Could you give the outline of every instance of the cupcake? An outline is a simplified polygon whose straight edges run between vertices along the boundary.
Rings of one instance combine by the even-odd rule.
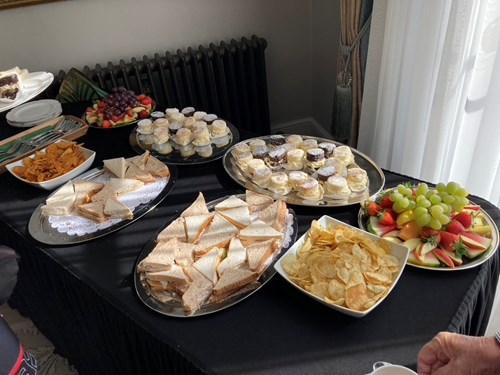
[[[178,144],[182,146],[185,146],[192,142],[193,138],[193,134],[192,133],[189,129],[186,128],[182,128],[177,131],[173,137],[174,141]]]
[[[218,116],[214,114],[208,114],[203,117],[203,121],[204,121],[208,124],[212,124],[216,119],[217,121]]]
[[[349,168],[347,171],[347,180],[349,187],[352,192],[359,193],[365,191],[367,187],[368,183],[368,178],[367,173],[364,169],[360,168]]]
[[[152,120],[150,119],[141,119],[137,124],[137,132],[144,135],[151,134],[152,134],[154,129]]]
[[[198,121],[199,120],[203,120],[203,119],[207,114],[206,112],[202,111],[195,111],[192,116]]]
[[[318,147],[322,149],[324,149],[323,150],[325,154],[325,158],[329,158],[333,155],[334,149],[335,151],[336,146],[334,143],[328,142],[322,142],[318,144]]]
[[[210,127],[211,134],[212,138],[217,138],[225,136],[229,133],[229,129],[227,126],[226,122],[223,120],[217,120],[213,121]]]
[[[291,184],[292,189],[297,190],[298,186],[302,184],[308,180],[309,176],[308,174],[302,171],[291,171],[288,175],[290,186]]]
[[[307,200],[319,200],[323,198],[323,194],[324,192],[323,188],[316,179],[312,178],[308,178],[308,179],[297,187],[297,196]]]
[[[186,107],[182,109],[181,113],[186,117],[188,117],[193,116],[193,115],[195,112],[195,108],[193,107]]]
[[[328,178],[336,174],[336,170],[335,167],[331,166],[327,166],[329,167],[323,167],[319,168],[316,172],[317,180],[322,183],[327,181]]]
[[[306,164],[309,168],[313,169],[317,169],[322,167],[323,165],[324,167],[325,159],[324,152],[322,149],[318,148],[312,148],[307,150],[306,155]]]
[[[353,163],[354,161],[354,156],[352,153],[351,149],[347,146],[343,145],[344,146],[339,146],[335,149],[332,156],[338,159],[346,166]]]
[[[341,176],[335,175],[328,178],[324,186],[325,191],[325,195],[334,199],[345,200],[349,198],[351,192],[348,186],[347,180]]]
[[[291,144],[295,148],[299,148],[303,141],[303,140],[302,136],[295,134],[293,134],[286,137],[286,143]]]
[[[281,168],[282,166],[286,161],[286,154],[284,149],[278,148],[270,151],[269,152],[265,160],[267,165],[272,169],[276,170],[277,169]]]
[[[318,147],[317,144],[317,140],[315,139],[306,139],[301,143],[300,148],[307,152],[307,150]]]
[[[211,156],[213,154],[213,150],[211,145],[209,144],[204,146],[199,146],[195,147],[195,149],[196,153],[202,157],[206,158]],[[193,143],[194,145],[194,142]]]
[[[169,132],[172,137],[176,135],[178,131],[182,128],[182,125],[178,123],[170,123],[168,126]]]
[[[196,146],[205,146],[210,145],[210,134],[207,127],[201,127],[193,131],[194,141],[193,139],[193,144]]]
[[[274,173],[270,176],[269,185],[268,187],[270,191],[282,195],[287,195],[291,190],[288,179],[288,175],[286,173],[282,172],[277,172],[275,173]]]
[[[252,176],[252,181],[259,185],[260,186],[265,188],[269,186],[270,180],[272,173],[271,169],[269,167],[265,166],[255,170]]]
[[[289,151],[288,151],[286,155],[287,155],[287,163],[285,164],[285,168],[292,171],[298,171],[302,169],[304,164],[304,160],[305,152],[301,149],[293,149]]]
[[[253,139],[249,142],[249,146],[252,152],[259,148],[266,148],[266,144],[264,140],[263,139],[255,138],[257,139]]]

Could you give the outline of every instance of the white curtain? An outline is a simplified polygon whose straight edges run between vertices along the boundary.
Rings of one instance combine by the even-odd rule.
[[[357,148],[368,155],[383,168],[434,183],[455,181],[466,187],[470,192],[500,206],[500,55],[500,0],[375,0],[373,12],[358,143]]]

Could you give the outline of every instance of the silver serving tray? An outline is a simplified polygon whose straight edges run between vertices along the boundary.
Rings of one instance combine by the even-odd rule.
[[[227,150],[223,158],[223,164],[226,171],[233,180],[245,188],[277,199],[281,199],[290,204],[306,206],[339,207],[360,203],[379,193],[385,185],[385,176],[383,172],[369,157],[353,148],[351,150],[355,159],[355,164],[364,169],[367,173],[369,181],[367,190],[360,194],[352,195],[348,200],[341,200],[325,197],[319,201],[306,200],[300,197],[293,191],[286,195],[277,194],[253,182],[250,176],[241,170],[231,152],[235,145]],[[310,139],[315,139],[318,143],[325,142],[333,143],[338,146],[344,145],[330,139],[308,136],[302,136],[303,140]],[[248,143],[254,139],[263,139],[267,144],[271,136],[263,136],[242,141]],[[283,134],[285,138],[289,134]]]
[[[141,204],[133,210],[134,217],[130,220],[123,220],[107,228],[81,236],[75,235],[70,235],[60,232],[51,226],[47,218],[41,214],[41,204],[37,207],[30,218],[28,225],[28,232],[36,241],[50,245],[71,245],[85,242],[108,235],[129,225],[141,218],[157,206],[168,194],[172,189],[177,179],[178,173],[176,166],[168,166],[171,175],[164,189],[159,193],[157,197],[145,204]],[[103,169],[94,168],[76,177],[90,180],[104,173]]]
[[[222,158],[227,149],[231,147],[239,141],[239,133],[236,127],[224,119],[230,131],[228,135],[228,142],[226,145],[219,147],[212,142],[211,145],[212,151],[212,155],[208,157],[203,157],[195,153],[194,155],[187,157],[182,156],[179,150],[174,147],[176,147],[175,142],[169,140],[174,150],[170,153],[165,155],[159,153],[152,148],[152,144],[146,144],[139,139],[139,134],[136,126],[132,131],[129,137],[129,141],[132,148],[139,154],[141,154],[147,150],[158,159],[165,163],[177,165],[191,165],[207,163]]]
[[[205,303],[192,316],[187,316],[184,312],[180,298],[171,300],[164,303],[149,295],[146,288],[142,283],[140,279],[140,275],[137,271],[137,265],[153,250],[157,243],[156,239],[159,233],[174,220],[179,217],[180,214],[174,217],[170,220],[152,236],[144,246],[139,255],[133,269],[135,289],[139,298],[146,306],[159,313],[167,316],[184,318],[188,318],[205,315],[217,312],[239,303],[259,290],[273,277],[276,272],[274,265],[287,250],[295,243],[298,230],[298,225],[297,218],[293,210],[289,209],[289,214],[293,215],[292,231],[291,236],[286,247],[282,247],[281,250],[269,264],[258,280],[261,283],[259,287],[253,290],[219,303]],[[207,203],[208,210],[212,210],[214,206],[229,196],[225,196]],[[236,196],[244,199],[244,194]]]

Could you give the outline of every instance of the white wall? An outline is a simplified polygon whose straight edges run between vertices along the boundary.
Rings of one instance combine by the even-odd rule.
[[[92,67],[97,63],[104,65],[109,61],[115,63],[122,59],[128,61],[133,57],[139,58],[159,52],[182,50],[192,47],[255,34],[266,39],[269,43],[266,52],[270,111],[272,124],[292,121],[299,118],[314,117],[321,123],[331,115],[330,85],[331,77],[327,77],[331,68],[329,61],[336,61],[336,42],[338,38],[338,1],[315,0],[89,0],[70,0],[0,11],[0,71],[16,65],[32,71],[43,70],[56,73],[61,69]],[[321,51],[329,46],[329,40],[332,50]],[[328,58],[315,58],[324,55]]]

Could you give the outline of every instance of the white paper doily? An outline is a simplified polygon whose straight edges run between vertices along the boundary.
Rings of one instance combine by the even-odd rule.
[[[99,223],[89,219],[70,213],[70,215],[62,216],[49,216],[48,220],[52,227],[61,233],[66,233],[69,235],[74,235],[81,236],[107,228],[123,220],[121,219],[110,219],[102,223]],[[147,183],[141,188],[124,195],[119,196],[118,200],[134,211],[135,208],[141,204],[145,204],[156,198],[166,186],[168,179],[162,178],[153,183]],[[105,184],[109,181],[110,175],[104,174],[91,181]]]

